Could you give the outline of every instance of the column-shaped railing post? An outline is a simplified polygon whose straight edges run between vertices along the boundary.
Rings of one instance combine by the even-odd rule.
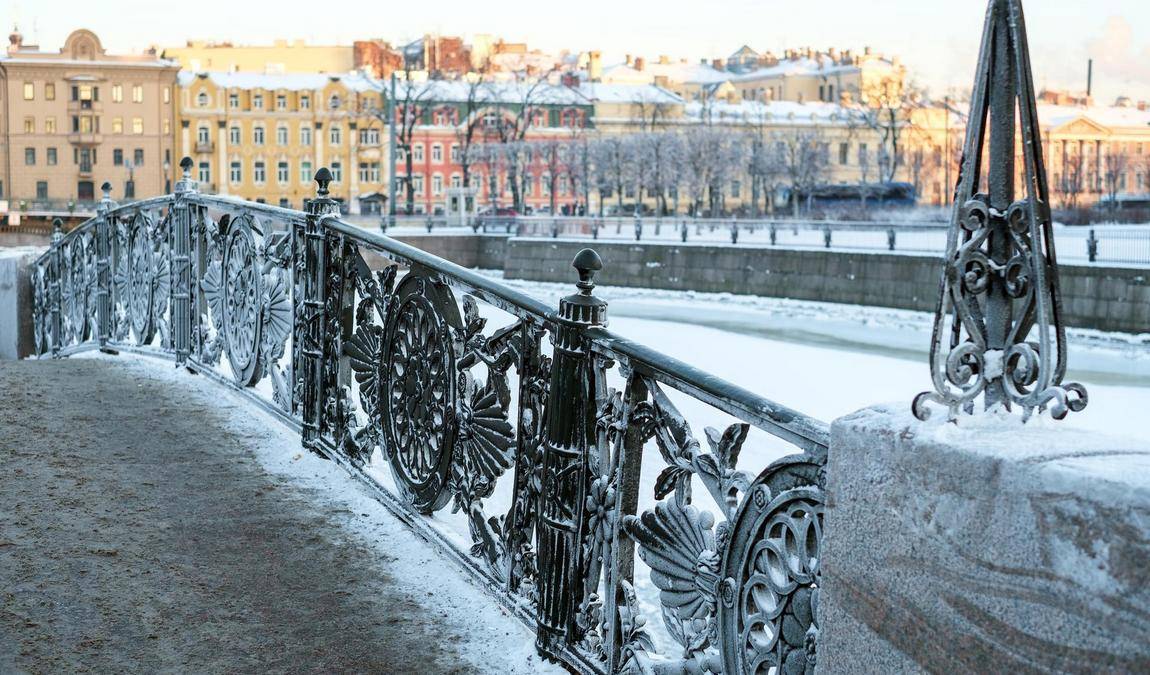
[[[116,205],[110,197],[112,186],[108,181],[101,185],[102,197],[97,206],[97,220],[95,228],[96,270],[96,336],[100,350],[105,351],[112,335],[112,279],[111,266],[113,225],[109,213]]]
[[[537,529],[539,570],[537,646],[542,654],[554,658],[568,645],[578,641],[575,617],[583,586],[582,540],[585,523],[583,506],[588,488],[590,446],[595,433],[595,376],[586,329],[606,324],[607,302],[593,296],[594,276],[603,265],[596,251],[585,249],[576,255],[573,264],[579,275],[578,292],[560,300],[557,330],[553,338],[554,354],[547,407],[543,451],[543,486],[540,507],[540,521]]]
[[[171,316],[173,345],[177,365],[186,363],[191,351],[191,337],[193,316],[191,278],[191,257],[193,208],[188,199],[197,192],[197,185],[190,175],[194,160],[185,156],[180,162],[182,177],[176,184],[173,206],[171,234]]]
[[[293,227],[293,268],[296,281],[294,290],[298,299],[294,319],[293,358],[293,375],[299,384],[299,407],[302,418],[302,440],[305,447],[314,450],[320,435],[320,423],[325,394],[323,388],[323,350],[326,256],[325,235],[321,221],[324,216],[339,212],[338,203],[329,197],[328,186],[333,178],[330,171],[324,166],[316,172],[317,197],[306,202],[304,224]]]
[[[57,216],[53,221],[53,231],[51,239],[51,254],[52,276],[49,292],[51,300],[51,308],[52,354],[55,359],[60,356],[61,344],[63,337],[62,295],[63,255],[63,220]]]

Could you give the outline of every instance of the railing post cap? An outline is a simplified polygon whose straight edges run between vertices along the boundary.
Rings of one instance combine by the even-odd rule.
[[[185,156],[180,160],[179,165],[183,172],[185,178],[190,177],[191,170],[194,164],[193,159],[189,156]]]
[[[317,196],[321,198],[326,198],[329,194],[329,185],[333,178],[330,170],[326,167],[320,167],[314,175],[314,181],[318,184],[317,192]]]

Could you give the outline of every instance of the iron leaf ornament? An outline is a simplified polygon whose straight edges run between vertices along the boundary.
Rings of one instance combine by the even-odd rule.
[[[991,0],[987,13],[953,213],[949,233],[933,333],[930,361],[934,390],[917,395],[911,409],[923,421],[932,414],[928,404],[944,405],[953,421],[961,412],[974,413],[976,399],[982,395],[984,409],[1021,409],[1024,419],[1048,409],[1056,420],[1087,406],[1087,394],[1083,385],[1062,382],[1066,368],[1066,346],[1047,178],[1044,165],[1024,19],[1020,0]],[[1020,147],[1024,166],[1024,195],[1015,198],[1015,146]],[[1021,139],[1016,145],[1016,111]]]

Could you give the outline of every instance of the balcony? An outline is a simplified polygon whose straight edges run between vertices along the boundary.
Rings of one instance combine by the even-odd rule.
[[[68,103],[68,109],[69,113],[79,113],[83,112],[98,113],[102,112],[102,105],[100,101],[86,100],[70,100]]]
[[[211,141],[197,141],[194,147],[196,153],[209,153],[213,152],[214,148],[214,143]]]
[[[91,162],[81,161],[79,165],[79,173],[81,177],[91,177],[93,170]]]
[[[72,132],[68,134],[68,141],[73,144],[82,145],[92,145],[102,143],[102,135],[98,132],[84,132]]]

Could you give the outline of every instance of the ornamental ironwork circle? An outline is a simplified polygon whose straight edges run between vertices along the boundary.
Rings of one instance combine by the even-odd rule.
[[[227,235],[223,256],[223,330],[225,337],[229,362],[237,383],[244,385],[252,384],[259,379],[259,367],[258,351],[260,335],[260,306],[263,290],[255,243],[249,222],[244,218],[233,222]]]
[[[85,243],[85,238],[81,235],[76,238],[69,248],[70,257],[68,275],[67,313],[69,324],[69,339],[76,342],[83,342],[87,337],[88,298],[89,282],[89,263]]]
[[[48,351],[48,337],[50,330],[48,326],[48,318],[51,314],[48,310],[48,296],[46,272],[44,267],[39,265],[34,268],[33,275],[33,282],[34,302],[33,307],[34,319],[33,326],[36,351],[39,355]]]
[[[449,289],[412,272],[401,282],[395,292],[394,310],[389,318],[380,368],[383,389],[380,396],[387,453],[399,486],[407,499],[420,512],[429,513],[444,507],[450,495],[446,489],[457,428],[455,414],[457,400],[454,345],[451,329],[460,325],[456,304]]]
[[[154,269],[154,260],[149,221],[141,214],[135,220],[130,232],[127,272],[128,312],[132,329],[139,344],[150,344],[153,334],[152,312],[151,311]]]
[[[751,487],[733,523],[731,538],[723,557],[717,612],[725,673],[745,675],[768,673],[772,668],[781,673],[808,673],[814,668],[818,636],[817,617],[819,568],[824,502],[822,490],[816,485],[819,467],[801,461],[766,469]]]

